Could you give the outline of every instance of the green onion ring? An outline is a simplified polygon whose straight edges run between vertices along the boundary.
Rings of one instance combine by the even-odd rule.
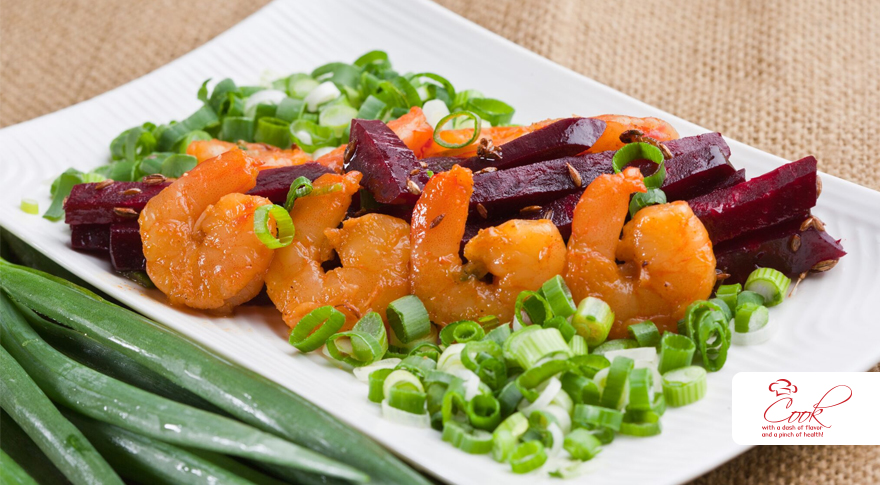
[[[258,207],[254,214],[254,232],[258,239],[267,247],[271,249],[277,249],[290,245],[295,234],[295,228],[289,214],[283,207],[273,204],[268,204]],[[269,227],[269,214],[276,220],[278,238],[273,235]]]
[[[437,123],[437,127],[433,134],[433,141],[444,148],[451,149],[456,149],[465,147],[475,142],[479,136],[481,128],[481,120],[479,116],[472,112],[468,111],[457,111],[444,117]],[[446,123],[457,117],[463,116],[474,120],[474,130],[470,139],[461,144],[454,144],[448,143],[438,136],[443,130]]]
[[[324,306],[313,310],[301,319],[294,328],[290,335],[289,343],[302,352],[309,352],[320,348],[330,336],[337,332],[344,324],[346,319],[344,314],[332,306]]]
[[[661,150],[655,146],[642,142],[626,144],[613,155],[612,164],[615,173],[619,173],[630,163],[637,160],[644,159],[651,161],[659,165],[654,174],[644,178],[644,183],[647,188],[660,188],[665,180],[666,176],[665,159]]]

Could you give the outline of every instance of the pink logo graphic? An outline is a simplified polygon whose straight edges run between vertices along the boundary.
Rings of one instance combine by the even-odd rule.
[[[768,385],[771,392],[775,392],[777,397],[784,395],[789,395],[793,394],[797,392],[797,386],[793,384],[787,379],[780,379]]]

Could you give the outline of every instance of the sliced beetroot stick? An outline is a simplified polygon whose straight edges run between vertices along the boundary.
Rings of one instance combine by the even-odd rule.
[[[814,268],[825,270],[846,254],[839,242],[813,224],[805,223],[805,219],[795,219],[746,234],[716,246],[715,251],[718,270],[731,275],[722,282],[726,284],[737,283],[743,284],[751,272],[760,267],[768,267],[776,269],[793,278]],[[816,266],[824,262],[829,262],[822,265]]]
[[[265,197],[269,199],[274,203],[283,205],[286,201],[288,191],[293,181],[302,176],[306,177],[310,180],[313,181],[322,175],[329,173],[334,173],[331,169],[321,164],[315,162],[305,163],[305,164],[269,169],[261,171],[258,175],[256,185],[248,194]]]
[[[669,150],[674,157],[689,152],[694,151],[705,146],[715,146],[719,147],[726,158],[731,157],[731,152],[730,148],[724,140],[720,133],[714,132],[672,140],[663,143]]]
[[[118,271],[142,271],[146,269],[146,263],[144,255],[141,237],[139,231],[139,226],[137,220],[128,222],[113,224],[110,228],[110,258],[114,268]]]
[[[470,203],[472,211],[478,211],[478,205],[482,205],[491,215],[514,213],[523,207],[531,205],[541,205],[574,192],[579,192],[600,175],[613,172],[612,163],[613,152],[602,153],[560,158],[505,170],[476,174],[474,178],[474,191]]]
[[[105,251],[109,250],[110,226],[105,224],[80,224],[71,226],[71,247],[78,250],[101,251]]]
[[[462,161],[461,165],[476,171],[488,167],[494,167],[500,169],[508,169],[541,161],[576,155],[589,149],[603,133],[606,125],[604,121],[590,118],[570,118],[557,121],[545,127],[517,138],[497,147],[495,157],[476,156]]]
[[[737,172],[718,146],[710,145],[677,155],[666,161],[665,165],[667,173],[662,189],[669,201],[690,199],[711,192]]]
[[[151,184],[142,182],[113,182],[108,185],[104,182],[97,183],[79,184],[74,186],[64,206],[65,212],[65,222],[70,225],[87,224],[109,224],[134,220],[149,200],[170,183]]]
[[[414,154],[386,124],[378,120],[353,119],[351,125],[350,140],[344,167],[346,171],[356,170],[364,174],[360,184],[372,193],[377,202],[398,204],[403,203],[414,204],[423,188],[425,180],[412,180],[414,171],[423,171]]]
[[[748,232],[777,224],[786,220],[805,217],[816,203],[817,196],[816,175],[816,160],[812,157],[809,157],[784,165],[766,174],[743,183],[689,200],[690,206],[706,227],[714,244],[729,240]]]

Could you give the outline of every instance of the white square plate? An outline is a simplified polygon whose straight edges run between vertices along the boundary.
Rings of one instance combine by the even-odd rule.
[[[442,442],[436,431],[404,428],[381,419],[378,407],[366,400],[367,386],[318,358],[298,356],[286,342],[280,317],[273,309],[241,308],[234,317],[218,318],[168,307],[158,291],[147,291],[114,274],[105,260],[70,250],[68,226],[23,213],[18,207],[22,196],[39,198],[41,209],[48,207],[48,182],[70,165],[85,170],[106,162],[110,140],[122,130],[149,120],[157,122],[183,118],[199,107],[195,91],[203,80],[230,77],[240,83],[256,83],[264,70],[280,73],[307,71],[332,60],[350,61],[370,49],[386,49],[399,72],[435,71],[448,77],[457,87],[477,89],[515,105],[519,123],[578,114],[619,113],[668,119],[684,137],[707,131],[561,67],[491,33],[427,1],[344,1],[275,2],[195,51],[135,81],[83,103],[1,131],[0,222],[5,227],[104,292],[214,350],[286,386],[369,435],[420,468],[450,483],[559,483],[536,475],[518,476],[486,456],[469,456]],[[876,314],[876,301],[880,293],[880,193],[823,174],[824,190],[815,211],[849,253],[832,272],[806,279],[794,299],[772,310],[771,317],[782,321],[781,330],[772,341],[762,346],[732,349],[725,369],[710,376],[708,397],[694,405],[666,413],[663,435],[645,439],[619,438],[596,459],[597,471],[575,482],[629,484],[678,483],[699,475],[747,449],[731,440],[731,379],[739,371],[864,371],[880,360],[880,327]],[[754,177],[783,164],[784,160],[731,140],[732,162]]]

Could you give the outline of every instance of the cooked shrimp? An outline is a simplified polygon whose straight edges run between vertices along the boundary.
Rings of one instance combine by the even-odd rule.
[[[148,202],[139,217],[140,229],[148,276],[171,302],[195,308],[225,311],[254,297],[262,289],[263,279],[274,253],[258,239],[253,230],[254,213],[258,207],[272,203],[268,199],[243,194],[255,186],[259,163],[236,148],[200,164],[166,188]]]
[[[510,220],[496,227],[482,230],[466,244],[464,253],[469,262],[464,265],[459,257],[460,243],[464,233],[469,201],[473,190],[473,177],[469,170],[456,165],[450,171],[436,174],[430,179],[416,205],[412,220],[412,291],[424,303],[433,321],[441,325],[464,319],[474,319],[488,315],[495,315],[502,321],[512,320],[515,300],[522,290],[537,290],[548,279],[560,273],[564,267],[565,249],[563,240],[554,224],[547,220]],[[493,275],[491,284],[481,280],[488,272]]]
[[[311,157],[301,149],[281,149],[277,147],[261,143],[241,143],[237,144],[216,139],[210,140],[198,140],[191,142],[187,149],[187,154],[195,156],[200,163],[220,155],[237,147],[243,148],[247,155],[263,163],[257,168],[261,170],[301,164],[312,161]]]
[[[564,277],[577,301],[591,295],[604,300],[615,313],[615,320],[609,338],[625,338],[629,324],[651,319],[662,331],[676,331],[676,323],[683,315],[688,305],[696,300],[708,298],[715,283],[715,259],[711,242],[703,225],[693,213],[687,203],[682,201],[643,208],[624,226],[631,193],[645,191],[641,174],[637,168],[628,168],[621,174],[600,176],[588,186],[575,209]]]
[[[620,140],[620,135],[625,131],[635,129],[639,130],[647,136],[661,142],[680,138],[677,132],[668,122],[661,119],[650,117],[641,118],[621,115],[608,114],[592,117],[606,122],[606,128],[602,135],[587,152],[594,153],[611,150],[617,150],[625,144]]]
[[[326,174],[314,181],[313,195],[297,199],[290,213],[296,230],[294,240],[289,246],[278,250],[266,278],[268,294],[290,327],[294,327],[302,317],[317,307],[332,305],[346,315],[345,331],[350,329],[362,315],[374,310],[384,316],[387,304],[409,293],[410,227],[405,221],[387,215],[371,214],[346,220],[339,229],[361,178],[359,172],[350,172],[344,175]],[[321,264],[332,259],[335,249],[342,266],[325,272]],[[330,192],[335,185],[339,189]]]

